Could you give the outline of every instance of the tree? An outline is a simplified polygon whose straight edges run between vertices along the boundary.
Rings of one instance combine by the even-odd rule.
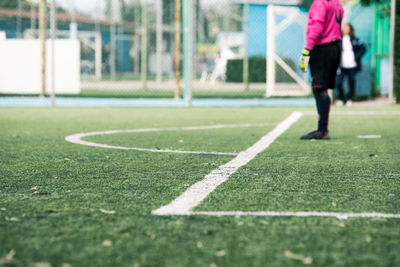
[[[27,9],[29,8],[31,4],[28,1],[24,0],[1,0],[0,3],[0,8],[17,9],[18,7],[19,1],[21,5],[22,10],[23,9]]]
[[[360,0],[361,5],[366,6],[374,5],[376,6],[383,11],[384,11],[387,16],[390,16],[390,6],[391,0]],[[314,0],[303,0],[301,6],[307,10],[310,8]]]
[[[362,0],[360,1],[363,6],[368,6],[375,5],[379,10],[384,12],[386,16],[390,16],[390,14],[391,0]]]

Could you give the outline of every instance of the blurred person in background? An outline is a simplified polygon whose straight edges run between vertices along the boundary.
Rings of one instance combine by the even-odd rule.
[[[235,58],[235,54],[231,49],[229,46],[223,46],[219,51],[215,59],[214,68],[210,78],[210,85],[214,85],[217,79],[222,79],[220,80],[224,81],[226,77],[226,72],[227,64],[228,60]]]
[[[341,63],[338,72],[337,86],[339,95],[336,104],[338,106],[343,106],[346,102],[346,106],[351,106],[355,92],[356,80],[355,80],[357,72],[361,71],[361,57],[365,54],[366,50],[365,46],[359,39],[355,37],[355,32],[353,26],[350,24],[346,24],[342,30],[342,42],[340,43],[341,53]],[[347,76],[349,83],[349,91],[348,96],[346,101],[344,92],[343,87],[344,80]]]

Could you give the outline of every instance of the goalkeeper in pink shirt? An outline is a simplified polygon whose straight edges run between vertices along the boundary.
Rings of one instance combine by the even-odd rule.
[[[343,7],[339,0],[314,0],[309,12],[307,31],[306,44],[300,60],[300,67],[303,72],[308,71],[308,65],[310,65],[312,80],[312,89],[316,102],[317,110],[319,115],[318,126],[317,130],[311,132],[301,137],[301,139],[330,139],[328,128],[331,100],[328,93],[328,89],[335,89],[336,74],[340,63],[341,52],[339,44],[342,38],[341,33],[341,25],[344,13]]]

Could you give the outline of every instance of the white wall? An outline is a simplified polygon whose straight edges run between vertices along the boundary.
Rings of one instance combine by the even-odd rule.
[[[40,40],[16,39],[0,39],[0,93],[25,94],[39,94],[41,90],[41,45]],[[78,40],[62,39],[55,41],[55,94],[80,94],[80,44]],[[51,89],[51,41],[47,41],[46,56],[46,90],[48,94]]]

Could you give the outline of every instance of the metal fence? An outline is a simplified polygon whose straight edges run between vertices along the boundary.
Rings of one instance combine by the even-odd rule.
[[[259,98],[274,96],[303,96],[309,94],[309,76],[302,74],[297,66],[297,61],[303,47],[308,12],[300,6],[301,1],[275,1],[275,7],[268,5],[269,1],[255,0],[195,0],[191,1],[171,0],[53,0],[46,2],[46,11],[47,39],[52,37],[51,22],[55,22],[55,30],[53,34],[57,40],[77,40],[79,44],[79,90],[71,92],[59,90],[55,90],[58,95],[105,97],[146,97],[169,98],[177,97],[244,98]],[[17,38],[27,40],[39,38],[40,32],[40,1],[9,0],[10,5],[0,4],[0,31],[5,31],[7,40]],[[68,79],[68,70],[63,71],[62,66],[56,69],[57,73],[51,73],[47,65],[47,76],[46,81],[50,81],[47,87],[51,87],[51,79]],[[60,53],[65,55],[70,52],[69,45],[60,43],[60,48],[56,45],[55,59],[64,62]],[[51,16],[51,4],[55,5],[55,21]]]

